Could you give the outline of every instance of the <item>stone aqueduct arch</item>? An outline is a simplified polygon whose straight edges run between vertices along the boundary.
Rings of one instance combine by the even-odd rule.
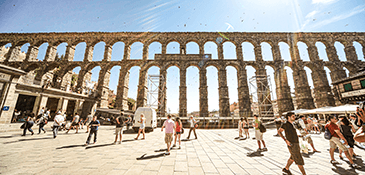
[[[121,66],[117,94],[116,104],[118,109],[128,109],[127,100],[129,76],[129,69],[133,66],[140,66],[139,82],[137,100],[137,107],[146,106],[147,82],[147,71],[152,66],[160,67],[160,75],[166,76],[166,70],[171,66],[177,66],[180,70],[180,79],[179,116],[187,116],[186,79],[186,69],[190,66],[196,66],[199,70],[200,116],[206,116],[208,111],[206,66],[214,66],[218,69],[219,83],[219,109],[220,116],[229,116],[229,100],[226,73],[226,66],[234,66],[237,70],[239,109],[241,117],[247,111],[251,112],[251,108],[246,70],[246,66],[253,66],[256,70],[256,75],[266,75],[265,66],[271,66],[274,70],[278,107],[280,113],[294,109],[286,74],[284,67],[288,66],[293,70],[293,74],[298,108],[315,108],[314,100],[318,107],[336,104],[327,79],[324,65],[331,70],[332,81],[347,77],[343,67],[347,68],[353,75],[365,64],[358,60],[353,44],[354,40],[362,45],[365,58],[365,33],[227,33],[221,33],[230,39],[224,39],[221,43],[216,41],[218,33],[198,32],[176,33],[141,32],[121,32],[115,33],[93,32],[89,33],[26,33],[22,34],[8,33],[0,34],[0,48],[10,42],[12,46],[1,63],[28,71],[37,70],[38,79],[50,70],[56,67],[60,67],[60,71],[56,74],[64,79],[65,74],[77,66],[81,67],[78,80],[78,87],[84,86],[84,80],[90,80],[92,69],[97,66],[101,67],[98,83],[97,91],[99,95],[95,102],[98,101],[101,107],[107,107],[107,90],[110,79],[110,71],[113,66]],[[208,60],[204,66],[200,67],[198,65],[204,53],[204,44],[211,41],[217,45],[218,60]],[[130,60],[130,45],[140,41],[143,45],[143,53],[142,60]],[[117,42],[123,42],[125,46],[123,59],[119,61],[111,61],[112,47]],[[250,42],[254,47],[255,61],[243,61],[242,42]],[[103,61],[92,61],[94,45],[102,41],[106,43]],[[224,42],[232,42],[236,47],[236,59],[223,59],[223,46]],[[263,61],[260,44],[266,41],[271,47],[274,61]],[[82,42],[87,44],[83,61],[73,61],[76,45]],[[161,54],[156,54],[154,60],[148,60],[148,53],[149,45],[154,42],[158,42],[162,45]],[[279,47],[279,41],[288,44],[292,61],[283,61]],[[306,43],[310,61],[301,61],[297,42]],[[333,43],[337,41],[344,45],[347,61],[340,61]],[[67,43],[65,59],[60,61],[55,61],[57,46],[62,43]],[[329,61],[323,61],[319,59],[316,42],[322,42],[326,47],[326,51]],[[180,54],[166,54],[166,46],[173,41],[180,43]],[[49,44],[44,61],[37,61],[38,47],[45,42]],[[186,44],[190,42],[196,42],[199,47],[199,54],[186,54]],[[311,68],[314,87],[314,99],[311,92],[304,67]],[[162,104],[161,115],[165,115],[166,107],[166,93],[159,93],[159,100]],[[26,43],[30,43],[25,59],[19,59],[20,47]],[[167,80],[160,80],[160,85],[162,85]]]

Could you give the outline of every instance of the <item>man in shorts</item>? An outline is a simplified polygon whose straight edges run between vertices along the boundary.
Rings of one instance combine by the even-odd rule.
[[[76,127],[76,132],[74,133],[78,133],[78,129],[80,116],[79,117],[78,113],[75,113],[75,115],[72,121],[71,127],[66,131],[66,134],[69,132],[72,127]]]
[[[281,127],[279,128],[278,133],[283,139],[286,143],[290,153],[290,157],[287,162],[287,165],[281,170],[285,173],[290,174],[292,173],[289,170],[289,168],[293,162],[295,162],[303,175],[307,174],[306,173],[303,166],[304,165],[304,161],[300,152],[299,140],[297,135],[296,130],[293,125],[293,123],[295,120],[295,114],[292,112],[288,112],[286,115],[287,122],[283,123]],[[285,132],[285,138],[282,133],[284,130]]]
[[[361,166],[355,164],[349,154],[348,148],[344,145],[346,145],[348,144],[346,140],[340,131],[340,130],[337,124],[336,125],[337,120],[335,116],[333,115],[332,114],[329,118],[330,122],[324,127],[327,128],[330,132],[332,137],[331,138],[329,141],[330,141],[330,151],[331,161],[329,161],[333,164],[339,164],[334,158],[334,151],[336,148],[337,147],[343,151],[348,159],[351,165],[349,165],[353,168],[361,168]],[[341,144],[340,137],[344,142],[344,144],[342,142]]]
[[[258,118],[258,115],[255,114],[254,117],[254,121],[253,126],[255,129],[255,136],[259,147],[257,151],[267,151],[268,149],[267,150],[266,145],[263,139],[263,133],[260,132],[259,126],[261,122]],[[261,143],[260,143],[261,141],[264,147],[265,148],[261,149]]]
[[[174,122],[175,121],[171,120],[171,116],[170,113],[167,117],[167,119],[164,123],[161,129],[162,132],[164,127],[165,129],[166,127],[165,132],[165,142],[167,145],[167,150],[166,155],[169,155],[170,154],[170,150],[171,144],[173,140],[173,136],[175,128],[176,127]]]
[[[115,133],[116,135],[115,140],[113,144],[116,144],[118,139],[118,135],[119,135],[120,141],[119,140],[118,144],[121,144],[123,132],[123,128],[124,128],[127,122],[129,122],[128,118],[125,118],[123,113],[122,112],[120,116],[116,118],[116,128]]]

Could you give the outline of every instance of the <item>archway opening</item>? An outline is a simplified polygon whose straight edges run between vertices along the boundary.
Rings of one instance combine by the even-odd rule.
[[[200,108],[199,107],[199,95],[200,97],[199,88],[200,84],[199,83],[199,69],[195,66],[189,66],[186,71],[186,77],[190,77],[186,79],[187,91],[187,112],[193,115],[197,116],[199,113]]]
[[[189,54],[199,54],[199,45],[195,42],[192,41],[186,44],[186,53]]]
[[[142,59],[143,55],[143,43],[139,42],[134,42],[130,47],[130,58],[131,60]]]
[[[119,77],[121,66],[114,66],[110,71],[109,88],[110,90],[108,95],[111,97],[108,103],[109,108],[116,108],[115,103],[117,91],[118,81],[119,83]]]
[[[93,56],[92,61],[102,61],[104,57],[105,47],[106,43],[105,45],[105,42],[101,41],[102,42],[98,42],[94,47],[93,52]]]
[[[115,43],[114,43],[112,47],[112,52],[111,61],[119,61],[123,60],[124,54],[125,43],[120,41]]]
[[[365,60],[363,51],[363,47],[359,42],[355,41],[354,40],[353,45],[355,48],[358,60],[364,61]]]
[[[316,42],[315,44],[317,48],[318,52],[319,59],[325,61],[329,61],[326,50],[326,46],[321,42]]]
[[[57,46],[56,58],[54,59],[59,60],[63,60],[65,56],[66,50],[66,48],[68,44],[65,42],[62,43]]]
[[[166,53],[169,54],[180,54],[180,44],[178,42],[174,41],[173,42],[169,42],[166,47]]]
[[[45,59],[46,52],[49,45],[48,43],[43,43],[43,44],[39,46],[38,51],[37,60],[42,61]]]
[[[138,91],[139,79],[140,67],[138,66],[134,66],[129,69],[129,73],[128,94],[128,98],[131,98],[135,103],[137,100],[137,95]]]
[[[305,43],[301,42],[297,42],[297,44],[299,52],[299,56],[302,61],[310,61],[310,58],[308,52],[308,47]]]
[[[150,44],[148,50],[149,53],[148,58],[150,60],[154,60],[155,58],[155,54],[161,54],[162,52],[162,47],[161,43],[158,42],[154,42]]]
[[[206,54],[210,54],[213,56],[210,58],[214,59],[218,59],[218,52],[216,43],[215,43],[211,41],[207,42],[204,45],[204,53]]]
[[[84,59],[86,47],[86,43],[84,42],[80,42],[82,43],[78,43],[75,48],[75,53],[73,62],[74,61],[83,61]]]
[[[242,46],[243,58],[244,61],[255,61],[255,57],[254,48],[253,44],[249,42],[244,42],[240,45]]]
[[[273,61],[273,59],[272,48],[270,44],[266,42],[263,42],[259,45],[261,45],[262,55],[263,60],[266,61]]]
[[[223,58],[226,59],[237,59],[236,51],[236,47],[232,42],[226,41],[228,42],[224,42],[223,45]]]
[[[290,48],[288,44],[284,42],[279,42],[279,47],[282,60],[287,61],[292,61],[290,53]]]
[[[345,48],[343,44],[337,41],[336,41],[334,45],[336,49],[337,54],[340,61],[347,61],[345,52],[344,50]]]
[[[238,89],[237,70],[235,67],[231,66],[227,66],[226,68],[227,78],[228,91],[230,108],[231,115],[232,114],[232,112],[235,117],[239,117],[239,108],[238,93]]]
[[[207,86],[208,95],[207,93],[208,99],[208,111],[213,115],[219,115],[219,92],[218,87],[219,89],[218,76],[218,71],[216,67],[212,66],[208,66],[206,69],[207,77]]]
[[[177,114],[179,113],[179,106],[180,88],[179,90],[180,82],[180,72],[179,68],[175,66],[172,66],[167,69],[167,76],[166,85],[167,89],[166,94],[167,99],[166,108],[168,113],[172,113]]]

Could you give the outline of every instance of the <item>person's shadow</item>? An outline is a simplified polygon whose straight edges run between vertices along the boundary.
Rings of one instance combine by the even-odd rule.
[[[109,144],[104,144],[98,145],[88,146],[84,148],[87,149],[102,147],[115,145],[112,143],[107,143]]]
[[[259,157],[264,156],[261,152],[263,151],[253,151],[255,152],[251,152],[247,153],[247,157]]]
[[[150,159],[154,158],[163,157],[167,154],[164,153],[158,153],[160,154],[150,155],[144,154],[140,157],[136,158],[138,160],[143,160]]]
[[[62,149],[69,148],[80,147],[84,147],[84,144],[80,144],[82,145],[69,145],[55,148],[58,149]]]

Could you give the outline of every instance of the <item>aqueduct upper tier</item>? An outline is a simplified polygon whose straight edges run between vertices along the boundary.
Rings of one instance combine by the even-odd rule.
[[[220,116],[230,116],[226,66],[233,66],[237,69],[239,113],[241,117],[251,111],[251,106],[247,79],[246,66],[255,67],[257,76],[266,75],[265,65],[274,69],[278,108],[280,113],[294,109],[293,103],[284,67],[289,66],[293,71],[296,101],[298,108],[310,109],[310,108],[335,105],[335,100],[328,82],[324,67],[329,67],[332,81],[347,77],[344,68],[349,69],[350,75],[357,73],[364,64],[357,55],[353,42],[361,43],[363,53],[365,58],[365,33],[256,33],[234,32],[230,33],[206,32],[118,32],[114,33],[98,32],[87,32],[85,33],[0,33],[0,53],[1,64],[21,69],[28,72],[27,78],[34,78],[33,85],[42,85],[46,79],[46,75],[52,79],[52,88],[65,89],[72,77],[70,72],[76,67],[81,67],[76,84],[76,89],[85,89],[85,82],[91,79],[91,70],[98,65],[100,69],[96,95],[85,97],[90,103],[81,107],[84,115],[91,110],[92,106],[106,107],[110,77],[110,70],[115,66],[121,66],[117,90],[116,105],[117,109],[128,109],[127,100],[129,76],[129,69],[133,66],[140,66],[137,102],[138,107],[145,106],[147,101],[147,70],[152,66],[160,67],[160,75],[165,76],[167,69],[171,66],[176,66],[180,69],[179,116],[187,116],[186,79],[186,69],[190,66],[196,66],[199,70],[199,96],[200,116],[207,116],[208,108],[206,67],[213,66],[218,69],[219,95],[219,110]],[[120,61],[111,61],[113,45],[118,42],[124,42],[124,54]],[[138,60],[130,59],[131,45],[136,42],[143,43],[142,59]],[[252,43],[255,61],[244,61],[242,46],[244,42]],[[93,61],[93,50],[95,45],[100,42],[106,43],[102,61]],[[218,59],[211,59],[210,55],[205,59],[204,46],[208,42],[216,43]],[[83,42],[87,43],[83,61],[74,61],[75,46]],[[263,61],[261,45],[264,41],[271,46],[273,61]],[[149,45],[154,42],[161,43],[161,54],[156,54],[154,60],[148,59]],[[224,58],[223,45],[226,41],[232,43],[235,47],[235,58]],[[289,47],[291,61],[283,61],[279,47],[280,42],[286,43]],[[160,115],[164,117],[166,110],[166,88],[159,95]],[[303,61],[300,56],[297,42],[305,43],[310,61]],[[166,47],[171,42],[179,42],[180,52],[175,54],[166,54]],[[329,61],[320,60],[316,44],[317,42],[323,43]],[[340,42],[344,47],[346,61],[340,61],[335,47],[334,42]],[[195,42],[199,48],[199,54],[186,54],[186,47],[189,42]],[[49,43],[43,61],[37,61],[38,49],[43,43]],[[56,58],[57,46],[62,43],[67,43],[65,55],[61,60]],[[311,92],[304,67],[311,68],[314,88],[314,93]],[[25,56],[21,56],[21,48],[25,43],[30,43]],[[163,85],[167,79],[161,79],[159,85]],[[10,48],[4,48],[8,43],[12,43]],[[9,108],[14,111],[15,104]],[[257,97],[262,101],[263,97]],[[202,59],[206,60],[201,64]]]

